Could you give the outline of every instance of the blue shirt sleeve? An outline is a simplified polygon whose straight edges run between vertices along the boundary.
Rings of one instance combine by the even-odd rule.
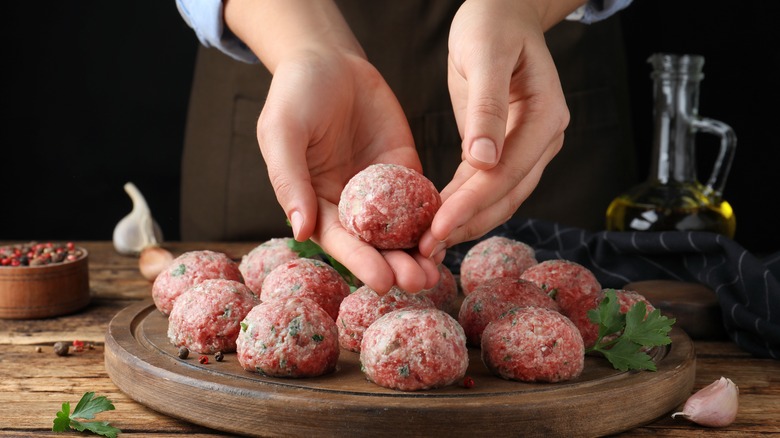
[[[566,20],[577,21],[587,24],[591,24],[604,19],[629,6],[633,0],[589,0],[588,2],[570,14]]]
[[[194,31],[200,43],[206,47],[214,47],[233,58],[246,63],[259,63],[258,59],[244,43],[225,27],[224,22],[222,0],[176,0],[177,9],[184,20]]]
[[[180,14],[184,20],[194,31],[200,43],[206,47],[214,47],[233,58],[246,63],[259,63],[258,59],[244,43],[225,27],[224,22],[222,0],[176,0],[176,4]],[[568,16],[566,20],[577,21],[589,24],[605,19],[620,10],[628,7],[632,0],[590,0]]]

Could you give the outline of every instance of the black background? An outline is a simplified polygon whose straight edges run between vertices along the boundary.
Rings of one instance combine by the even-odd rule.
[[[54,2],[14,2],[6,6],[5,46],[1,172],[0,240],[110,240],[114,226],[132,207],[123,189],[124,182],[133,181],[144,194],[167,240],[179,240],[179,185],[183,130],[198,40],[177,13],[174,0],[139,0],[131,2],[71,1]],[[780,191],[777,169],[780,164],[780,141],[777,137],[778,115],[778,18],[780,11],[776,2],[756,0],[738,2],[718,1],[637,0],[621,14],[627,51],[635,141],[639,156],[639,168],[645,177],[649,164],[652,115],[652,86],[647,58],[654,52],[701,54],[705,59],[699,113],[732,125],[738,137],[737,152],[724,194],[737,213],[737,242],[759,255],[780,250],[780,236],[776,215]],[[703,169],[715,144],[705,136],[698,143]],[[700,180],[709,176],[709,169],[699,170]]]

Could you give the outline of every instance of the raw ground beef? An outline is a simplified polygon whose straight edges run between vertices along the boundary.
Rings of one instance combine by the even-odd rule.
[[[457,282],[450,269],[443,264],[439,264],[438,268],[440,276],[439,280],[433,288],[420,291],[419,294],[426,296],[431,299],[437,308],[451,314],[456,310],[456,303],[458,296],[458,287]]]
[[[553,310],[533,306],[513,309],[499,319],[489,324],[485,329],[482,337],[481,356],[487,368],[494,374],[504,379],[528,382],[556,382],[568,380],[578,377],[584,368],[584,346],[579,332],[572,322],[560,313]]]
[[[577,300],[584,296],[595,296],[603,289],[591,270],[575,262],[562,259],[552,259],[543,261],[525,270],[519,277],[533,282],[554,298],[561,308],[562,313],[567,314]]]
[[[364,285],[359,288],[348,296],[342,301],[336,322],[339,332],[339,342],[341,347],[350,351],[359,352],[362,339],[366,328],[383,315],[392,311],[412,307],[420,307],[435,308],[434,302],[422,294],[412,294],[393,286],[387,294],[380,296],[372,289]]]
[[[398,310],[385,314],[368,327],[364,334],[361,346],[360,359],[366,378],[380,386],[403,391],[412,391],[438,388],[452,384],[463,379],[468,368],[469,358],[465,335],[462,328],[453,317],[438,309],[413,308]]]
[[[534,283],[517,278],[500,277],[483,282],[470,294],[465,297],[461,305],[458,315],[458,322],[463,328],[470,346],[480,347],[484,329],[491,322],[497,319],[504,313],[513,308],[531,306],[544,307],[556,311],[560,310],[559,305]]]
[[[236,340],[240,327],[240,323],[252,308],[260,302],[259,298],[244,284],[234,280],[218,279],[208,279],[191,287],[178,296],[173,305],[168,321],[168,338],[177,347],[185,346],[191,351],[206,354],[212,354],[220,351],[224,353],[236,351]]]
[[[318,305],[310,299],[301,297],[286,298],[264,302],[254,307],[241,322],[241,328],[237,341],[237,359],[245,370],[268,376],[298,378],[319,376],[335,371],[339,356],[338,333],[334,320]]]
[[[478,285],[486,280],[499,277],[509,277],[518,278],[529,267],[537,264],[534,249],[525,243],[501,236],[493,236],[478,243],[469,249],[465,255],[461,264],[460,271],[461,288],[465,296],[472,292]]]
[[[188,288],[207,279],[226,279],[245,282],[236,262],[231,259],[224,253],[207,250],[198,250],[183,253],[177,257],[155,278],[152,288],[152,296],[156,307],[165,315],[170,314],[175,299]]]
[[[294,239],[287,237],[283,238],[273,238],[262,243],[243,256],[239,266],[245,282],[255,294],[260,295],[264,279],[273,269],[282,264],[299,258],[298,253],[292,250],[289,245]]]
[[[594,296],[588,295],[575,302],[566,316],[573,322],[580,332],[584,342],[585,348],[591,348],[598,339],[599,326],[595,323],[591,322],[587,314],[589,310],[594,309],[599,306],[605,295],[605,292],[609,289],[604,289]],[[633,291],[614,289],[617,298],[620,305],[620,312],[625,314],[635,304],[640,301],[645,303],[647,314],[655,310],[654,306],[640,293]],[[606,341],[613,339],[621,334],[620,333],[605,337]]]
[[[429,228],[435,214],[441,204],[441,198],[433,183],[423,175],[411,169],[396,164],[374,164],[353,176],[343,189],[338,206],[340,223],[353,235],[379,249],[405,249],[415,247],[424,231]]]
[[[322,307],[331,317],[334,321],[338,316],[339,308],[342,300],[350,294],[350,288],[348,283],[333,267],[322,261],[308,258],[298,258],[278,266],[267,275],[263,283],[260,298],[264,301],[295,296],[299,296],[311,299]]]

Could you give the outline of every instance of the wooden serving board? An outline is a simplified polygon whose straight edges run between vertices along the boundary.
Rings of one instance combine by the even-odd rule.
[[[468,373],[475,383],[471,388],[458,385],[428,391],[404,392],[383,388],[366,380],[360,368],[359,354],[342,350],[336,372],[326,376],[302,379],[269,378],[243,370],[234,354],[227,354],[221,363],[210,354],[208,364],[199,364],[197,353],[181,360],[167,337],[167,319],[148,299],[120,311],[108,325],[105,347],[105,365],[110,378],[127,395],[150,408],[170,416],[229,433],[260,436],[448,436],[599,436],[621,432],[649,423],[679,407],[690,396],[695,376],[695,354],[691,339],[676,327],[671,332],[672,346],[654,350],[653,356],[658,368],[657,372],[641,371],[619,372],[601,357],[587,357],[583,374],[575,380],[557,383],[523,383],[503,380],[492,375],[482,363],[479,350],[471,349]]]

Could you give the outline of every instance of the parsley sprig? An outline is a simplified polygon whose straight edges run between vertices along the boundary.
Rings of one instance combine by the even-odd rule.
[[[622,371],[633,370],[644,370],[657,371],[656,366],[652,359],[644,350],[649,347],[655,347],[671,344],[668,334],[676,320],[662,315],[658,308],[646,315],[647,308],[644,302],[637,302],[625,314],[620,312],[620,305],[614,289],[606,289],[605,296],[597,307],[588,311],[588,317],[594,323],[599,325],[599,336],[594,346],[586,350],[586,353],[593,352],[600,352],[617,369]]]
[[[328,254],[317,244],[309,239],[303,242],[299,242],[291,238],[288,242],[288,246],[302,257],[309,258],[318,258],[324,260],[334,268],[346,281],[349,285],[351,290],[354,291],[357,287],[359,280],[344,265]]]
[[[73,429],[82,432],[86,430],[96,434],[111,438],[116,438],[121,430],[112,426],[106,421],[97,421],[87,422],[76,420],[81,419],[92,420],[97,413],[116,409],[112,403],[104,396],[95,397],[93,392],[86,392],[79,401],[72,413],[70,411],[70,403],[65,401],[62,405],[62,410],[57,413],[53,423],[52,431],[57,432],[64,432]]]

